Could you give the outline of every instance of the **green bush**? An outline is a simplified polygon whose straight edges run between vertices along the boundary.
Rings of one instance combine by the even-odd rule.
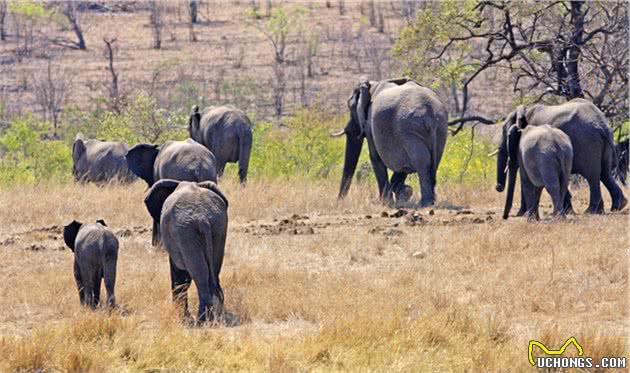
[[[51,180],[67,181],[71,179],[72,158],[70,148],[60,140],[42,140],[41,136],[46,133],[47,125],[35,122],[31,117],[23,117],[12,121],[10,125],[0,136],[0,144],[3,154],[0,160],[0,184],[21,183],[30,183]]]
[[[467,128],[459,132],[457,135],[448,137],[446,146],[438,171],[437,177],[439,183],[458,183],[477,184],[493,180],[496,168],[496,157],[488,157],[488,154],[492,152],[497,147],[489,139],[478,136],[471,138],[471,129]]]

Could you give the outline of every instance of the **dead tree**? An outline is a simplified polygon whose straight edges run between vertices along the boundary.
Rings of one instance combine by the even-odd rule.
[[[153,41],[153,49],[160,49],[162,41],[162,33],[164,25],[163,20],[162,14],[163,10],[162,8],[162,4],[155,0],[151,0],[149,4],[150,14],[150,26],[152,31]]]
[[[66,1],[61,4],[62,8],[62,12],[67,19],[71,26],[73,31],[76,35],[77,41],[72,43],[75,48],[81,50],[86,50],[86,45],[81,26],[79,20],[79,14],[78,7],[79,3],[74,1]]]
[[[117,112],[119,107],[119,76],[114,67],[114,54],[115,50],[113,44],[118,40],[115,38],[111,39],[103,38],[103,40],[106,46],[106,52],[108,60],[108,69],[111,75],[111,84],[109,90],[110,106],[113,110]]]
[[[51,120],[53,124],[53,135],[57,136],[57,131],[59,123],[59,118],[64,106],[70,86],[70,79],[62,69],[54,67],[51,59],[48,59],[46,69],[38,75],[34,81],[34,90],[36,101],[42,110],[44,121]]]
[[[194,24],[198,23],[198,10],[199,0],[190,0],[189,5],[189,9],[190,21],[193,25]]]
[[[0,0],[0,41],[5,41],[6,39],[6,32],[5,28],[7,12],[8,12],[8,7],[7,0]]]

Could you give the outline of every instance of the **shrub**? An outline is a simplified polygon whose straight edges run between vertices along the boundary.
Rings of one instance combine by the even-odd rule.
[[[0,138],[0,144],[3,154],[0,160],[0,184],[17,183],[29,183],[52,179],[65,181],[70,179],[71,173],[72,161],[70,148],[62,142],[57,140],[42,140],[42,136],[46,131],[47,125],[35,122],[31,117],[24,117],[13,120]]]

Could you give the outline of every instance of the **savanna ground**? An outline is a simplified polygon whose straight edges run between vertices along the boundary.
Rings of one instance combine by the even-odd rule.
[[[272,372],[329,371],[531,371],[526,352],[529,339],[538,339],[551,348],[559,347],[569,336],[575,336],[584,349],[585,356],[628,356],[628,211],[600,216],[577,215],[560,222],[547,220],[532,224],[516,217],[504,222],[499,216],[503,198],[489,186],[438,185],[439,203],[435,208],[416,211],[388,209],[377,202],[374,183],[354,184],[347,200],[336,202],[337,181],[273,181],[254,179],[244,189],[229,176],[220,183],[230,202],[230,225],[222,278],[230,325],[196,328],[181,324],[171,303],[167,254],[150,246],[150,219],[142,203],[145,186],[139,182],[126,186],[107,186],[60,184],[5,188],[0,195],[0,371],[267,371]],[[63,249],[62,226],[74,218],[86,222],[103,217],[120,239],[117,288],[118,311],[91,311],[80,307],[72,273],[72,252]],[[574,191],[577,208],[583,212],[588,194],[585,187]],[[549,198],[544,197],[543,213],[550,213]],[[194,285],[189,294],[196,307]]]

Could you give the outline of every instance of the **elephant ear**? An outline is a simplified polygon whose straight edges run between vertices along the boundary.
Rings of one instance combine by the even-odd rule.
[[[101,225],[107,227],[107,226],[106,222],[102,219],[98,219],[97,221],[96,219],[96,223]]]
[[[77,135],[77,139],[76,137],[74,144],[73,142],[72,155],[73,161],[76,162],[82,157],[86,150],[86,147],[84,142],[82,138]]]
[[[160,222],[162,207],[167,198],[173,193],[178,186],[180,182],[172,179],[162,179],[157,182],[150,188],[144,201],[146,207],[149,213],[156,222]]]
[[[159,149],[157,145],[149,144],[138,144],[134,146],[127,152],[125,157],[127,162],[128,168],[136,175],[144,180],[150,187],[154,182],[154,166],[155,160],[159,152]]]
[[[64,227],[64,231],[63,235],[64,237],[64,241],[69,248],[74,252],[75,247],[75,243],[76,237],[82,225],[79,221],[73,220],[74,221]]]
[[[516,110],[516,124],[518,128],[523,129],[527,126],[526,111],[525,106],[523,105],[519,105]]]
[[[203,181],[205,182],[200,182],[196,184],[201,188],[205,188],[213,192],[219,196],[224,202],[226,206],[226,208],[229,206],[228,201],[224,194],[220,191],[217,184],[211,181]]]

